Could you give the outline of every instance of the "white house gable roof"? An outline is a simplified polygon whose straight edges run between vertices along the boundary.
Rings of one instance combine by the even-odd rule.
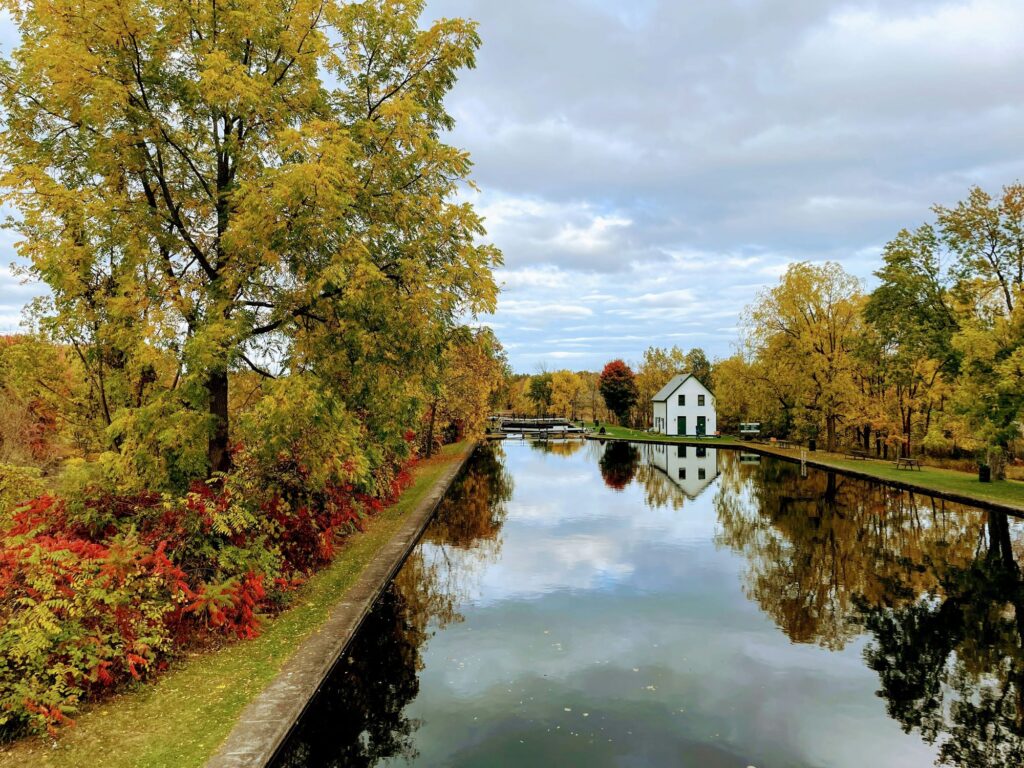
[[[692,374],[679,374],[671,378],[668,383],[657,392],[651,400],[655,402],[663,402],[668,400],[672,395]]]
[[[692,374],[687,373],[685,374],[679,374],[675,376],[664,386],[656,393],[652,399],[653,402],[666,402],[688,379],[692,378],[706,391],[710,394],[713,394],[700,380],[695,378]]]

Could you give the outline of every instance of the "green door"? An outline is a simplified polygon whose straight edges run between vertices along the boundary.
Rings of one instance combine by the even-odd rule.
[[[703,437],[706,433],[706,417],[700,415],[697,419],[697,424],[696,431],[697,435]]]
[[[677,419],[677,435],[686,435],[686,416],[678,416]]]

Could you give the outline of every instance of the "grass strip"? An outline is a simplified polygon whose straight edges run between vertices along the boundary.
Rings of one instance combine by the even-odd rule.
[[[365,531],[351,536],[331,564],[311,578],[294,596],[291,607],[266,622],[262,633],[257,639],[232,643],[214,651],[197,653],[185,658],[154,683],[140,686],[87,708],[80,715],[75,726],[62,732],[56,741],[36,736],[0,747],[0,766],[16,768],[101,768],[185,768],[202,766],[227,736],[245,705],[267,686],[301,642],[326,620],[330,611],[378,551],[390,541],[406,516],[429,492],[447,466],[464,455],[466,443],[445,447],[436,457],[419,463],[413,470],[413,482],[396,503],[370,519]]]
[[[982,484],[975,473],[923,465],[921,469],[896,469],[892,460],[870,459],[861,460],[844,458],[844,454],[816,451],[808,454],[809,462],[846,472],[863,475],[885,482],[896,483],[927,493],[950,494],[980,503],[991,503],[1019,512],[1024,512],[1024,482],[1013,480],[994,481]],[[783,449],[764,443],[747,443],[728,437],[684,438],[641,431],[618,426],[605,425],[606,435],[611,438],[653,442],[706,444],[726,448],[747,448],[792,459],[800,458],[800,448]]]

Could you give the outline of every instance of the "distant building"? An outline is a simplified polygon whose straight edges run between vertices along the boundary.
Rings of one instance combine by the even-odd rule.
[[[693,436],[715,435],[717,431],[717,419],[714,396],[708,388],[691,374],[680,374],[673,377],[653,398],[653,423],[655,432],[668,435]]]

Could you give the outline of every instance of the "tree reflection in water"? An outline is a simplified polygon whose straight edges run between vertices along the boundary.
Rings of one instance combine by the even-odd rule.
[[[625,442],[611,441],[605,445],[599,460],[599,467],[603,480],[607,486],[616,490],[623,490],[630,484],[636,475],[640,461],[640,453],[636,446]]]
[[[418,693],[422,649],[431,633],[453,621],[461,620],[456,607],[467,591],[455,581],[459,569],[442,567],[443,559],[425,555],[425,551],[473,550],[482,545],[485,553],[493,555],[500,546],[500,532],[513,486],[501,460],[501,449],[491,444],[480,447],[438,508],[436,516],[423,536],[427,546],[420,544],[370,611],[349,647],[274,760],[273,768],[294,768],[371,766],[388,757],[414,758],[413,735],[419,723],[404,716],[405,709]]]
[[[586,441],[582,439],[570,438],[557,438],[559,439],[531,440],[529,443],[531,448],[538,451],[551,454],[568,457],[575,454],[583,448]]]
[[[793,641],[838,649],[866,629],[872,639],[864,653],[868,666],[878,673],[889,713],[906,731],[917,730],[930,742],[939,744],[941,763],[967,768],[1024,765],[1024,587],[1019,564],[1022,549],[1021,530],[1000,513],[985,513],[826,472],[812,471],[804,478],[797,465],[778,461],[742,466],[732,454],[723,457],[723,477],[715,502],[721,528],[717,541],[742,553],[749,563],[745,590]]]

